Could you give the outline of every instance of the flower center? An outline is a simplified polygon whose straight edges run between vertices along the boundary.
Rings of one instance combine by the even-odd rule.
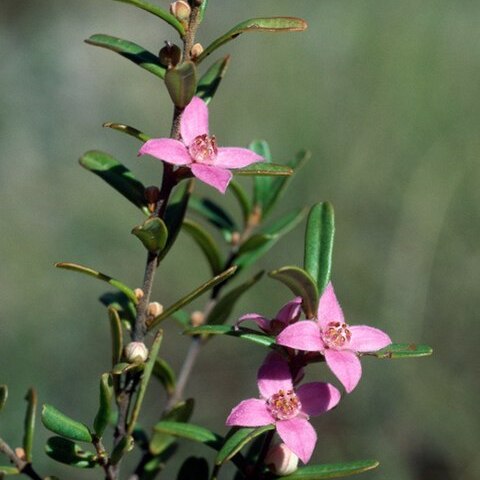
[[[327,347],[332,348],[337,348],[345,346],[350,340],[352,335],[346,323],[334,322],[330,322],[327,327],[322,333],[322,337]]]
[[[271,414],[278,420],[287,420],[296,417],[299,413],[301,408],[301,404],[297,396],[293,390],[279,390],[276,394],[272,395],[267,401],[267,407]]]
[[[195,162],[206,164],[213,164],[218,152],[215,136],[209,136],[206,134],[202,134],[204,135],[197,136],[191,143],[188,148],[190,155]]]

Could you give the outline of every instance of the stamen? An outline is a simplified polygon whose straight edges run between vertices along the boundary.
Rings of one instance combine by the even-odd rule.
[[[218,152],[215,136],[210,137],[206,134],[202,134],[204,135],[197,136],[191,143],[188,148],[190,155],[195,162],[206,164],[213,164]]]
[[[351,333],[346,323],[334,322],[330,322],[327,327],[322,333],[322,337],[327,347],[334,348],[340,348],[345,346],[351,339]]]
[[[285,420],[293,418],[297,416],[301,409],[301,404],[297,396],[293,390],[279,390],[276,394],[272,395],[267,401],[267,406],[271,414],[278,420]]]

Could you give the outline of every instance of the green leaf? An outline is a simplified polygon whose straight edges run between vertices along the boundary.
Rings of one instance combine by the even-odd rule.
[[[105,430],[109,422],[112,410],[111,407],[113,395],[113,383],[111,375],[108,372],[101,375],[100,384],[99,408],[94,421],[94,431],[98,437],[102,437]]]
[[[88,44],[101,47],[115,52],[119,54],[153,74],[162,79],[165,77],[166,69],[159,62],[158,57],[141,46],[130,41],[104,34],[96,34],[84,41]]]
[[[168,230],[163,220],[157,217],[147,219],[144,223],[133,228],[131,232],[134,235],[138,238],[149,252],[154,253],[162,250],[166,245],[168,237]]]
[[[109,122],[105,122],[102,126],[108,128],[119,131],[120,132],[125,133],[143,142],[145,142],[152,138],[139,130],[133,127],[123,124]],[[116,1],[122,1],[118,0]]]
[[[263,196],[259,200],[262,213],[262,218],[264,218],[269,214],[276,203],[278,201],[293,177],[293,175],[286,177],[279,177],[271,178],[271,182],[268,189],[263,192]],[[294,159],[288,162],[286,166],[291,168],[295,174],[310,158],[311,154],[308,150],[303,150],[296,154]],[[255,182],[265,178],[263,177],[255,177]]]
[[[229,214],[221,207],[208,199],[204,198],[200,199],[196,197],[192,197],[190,201],[190,206],[195,212],[199,214],[221,231],[226,241],[230,243],[233,232],[238,231],[238,229]]]
[[[52,432],[72,440],[87,442],[92,442],[92,437],[87,426],[67,416],[50,405],[44,404],[42,410],[42,422],[45,427]]]
[[[208,5],[208,1],[210,0],[203,0],[200,6],[198,20],[199,22],[203,21],[206,9]]]
[[[251,176],[270,176],[274,177],[281,176],[289,176],[293,174],[293,169],[287,166],[272,163],[262,162],[258,162],[245,167],[245,168],[233,170],[232,173],[236,175]]]
[[[197,75],[195,63],[187,61],[183,63],[167,70],[165,77],[165,84],[174,105],[179,108],[183,108],[188,105],[194,96],[197,86]]]
[[[242,327],[237,328],[226,325],[201,325],[203,326],[189,328],[182,333],[186,335],[224,335],[236,337],[244,339],[263,346],[270,347],[276,344],[275,337],[271,337],[253,330]]]
[[[60,437],[52,437],[47,440],[45,449],[48,456],[58,462],[79,468],[92,468],[97,465],[95,456],[92,452],[86,451],[70,440]]]
[[[433,351],[432,347],[424,344],[420,344],[418,345],[413,343],[409,344],[404,344],[392,343],[392,344],[382,349],[375,352],[364,353],[363,355],[375,356],[376,357],[382,359],[409,358],[427,356],[431,355]]]
[[[113,307],[109,307],[108,312],[110,323],[111,338],[112,350],[112,366],[120,362],[122,356],[123,346],[123,333],[122,329],[121,320],[117,310]]]
[[[188,219],[184,219],[183,226],[184,230],[193,238],[204,254],[210,266],[213,275],[219,274],[222,270],[224,263],[219,249],[215,241],[208,231],[206,231],[200,224]]]
[[[163,313],[154,319],[148,326],[149,331],[163,320],[167,318],[184,306],[190,303],[202,294],[223,282],[230,277],[236,272],[237,268],[235,265],[231,267],[194,290],[166,309],[165,309]]]
[[[4,384],[0,385],[0,411],[3,409],[5,405],[8,398],[8,386]]]
[[[229,185],[231,193],[233,193],[239,204],[242,214],[244,225],[246,225],[249,219],[252,210],[252,206],[247,194],[240,184],[236,181],[232,180]],[[255,179],[260,178],[268,178],[266,177],[255,177]]]
[[[135,363],[121,362],[113,366],[111,373],[113,375],[121,375],[127,372],[128,371],[139,371],[143,369],[145,364],[141,363]]]
[[[265,203],[273,182],[273,178],[266,176],[255,176],[253,180],[253,205],[262,207]],[[270,148],[268,143],[264,140],[255,140],[250,143],[248,148],[264,158],[265,163],[272,163],[272,158]]]
[[[332,265],[332,257],[334,237],[334,213],[332,205],[328,202],[321,202],[313,206],[310,211],[308,216],[305,237],[304,268],[316,281],[320,296],[330,280],[331,269]]]
[[[293,474],[282,477],[282,480],[318,480],[344,477],[361,473],[371,470],[379,466],[379,462],[374,460],[367,460],[363,461],[336,464],[318,465],[312,465],[300,468],[293,473]]]
[[[196,95],[205,101],[206,104],[209,104],[218,89],[219,85],[225,74],[230,62],[230,54],[214,62],[207,71],[200,79],[197,86]]]
[[[25,459],[29,464],[32,460],[32,456],[33,440],[35,428],[36,413],[38,400],[36,390],[32,388],[30,388],[25,398],[27,402],[27,408],[25,417],[24,426],[23,447],[25,454]]]
[[[197,61],[199,63],[214,51],[221,46],[237,37],[241,34],[247,32],[264,31],[271,32],[302,31],[306,29],[307,25],[305,21],[301,19],[292,17],[272,17],[270,18],[255,18],[247,20],[237,25],[209,45],[198,58]]]
[[[107,275],[82,265],[69,262],[59,262],[54,264],[57,268],[75,271],[81,273],[83,273],[108,283],[122,292],[135,304],[137,304],[138,300],[135,295],[135,293],[131,289],[121,282]]]
[[[262,247],[266,244],[270,242],[274,237],[273,235],[269,234],[254,234],[243,243],[241,245],[238,251],[239,256],[256,250]]]
[[[163,359],[157,358],[154,365],[153,370],[153,374],[161,383],[165,389],[168,396],[170,396],[174,393],[176,384],[176,376],[171,366]]]
[[[125,435],[122,439],[112,452],[110,458],[110,464],[115,465],[128,453],[134,448],[134,438],[130,435]]]
[[[85,153],[79,160],[80,165],[90,171],[97,175],[145,213],[147,216],[149,213],[145,196],[145,188],[141,182],[139,182],[127,168],[113,157],[106,153],[99,151],[93,150]]]
[[[215,462],[218,466],[233,458],[242,448],[256,437],[268,431],[272,430],[276,427],[272,424],[256,428],[240,428],[227,438],[217,455]]]
[[[119,291],[117,292],[108,292],[101,295],[99,299],[102,304],[108,308],[113,308],[117,311],[120,318],[122,320],[128,321],[128,323],[134,323],[136,316],[136,308],[133,302],[128,298],[130,297]]]
[[[177,30],[182,38],[185,34],[185,29],[179,20],[175,16],[153,4],[146,2],[142,0],[114,0],[120,2],[129,4],[137,7],[152,14],[165,21]]]
[[[206,459],[201,457],[195,457],[191,456],[186,459],[183,463],[178,473],[177,480],[209,480],[209,465]]]
[[[239,286],[231,290],[218,300],[214,307],[206,318],[206,324],[212,325],[213,324],[223,324],[229,317],[236,303],[245,292],[258,282],[263,275],[263,270],[256,274],[256,275]]]
[[[2,476],[14,475],[18,475],[21,473],[20,472],[16,467],[8,466],[0,466],[0,478],[2,478]]]
[[[280,238],[297,226],[306,213],[304,209],[298,209],[282,217],[270,226],[262,229],[259,233],[264,239],[269,238],[269,240],[256,249],[248,251],[239,255],[234,259],[234,263],[242,269],[255,262],[272,248]]]
[[[186,401],[180,402],[177,404],[163,416],[162,421],[186,422],[190,420],[194,407],[194,399],[187,399]],[[152,455],[159,455],[172,445],[175,440],[175,437],[171,435],[154,429],[149,446],[149,450]]]
[[[219,435],[203,427],[189,423],[168,421],[161,421],[154,425],[154,430],[160,432],[168,434],[173,436],[190,440],[204,444],[216,450],[220,448],[223,442],[223,438]]]
[[[308,319],[314,318],[315,317],[318,304],[319,296],[315,281],[306,271],[298,267],[292,266],[287,266],[273,271],[269,273],[269,276],[285,284],[296,295],[302,297],[302,307]]]

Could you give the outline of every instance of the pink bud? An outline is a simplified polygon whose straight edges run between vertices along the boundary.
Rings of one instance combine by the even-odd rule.
[[[298,456],[291,451],[283,442],[272,446],[268,452],[265,459],[265,463],[274,474],[282,476],[291,474],[297,470],[299,460]]]

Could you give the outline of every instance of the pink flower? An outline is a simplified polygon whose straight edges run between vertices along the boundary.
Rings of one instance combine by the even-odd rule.
[[[208,108],[204,101],[198,97],[194,97],[184,110],[180,122],[180,130],[182,141],[169,138],[150,139],[140,148],[139,155],[148,154],[165,162],[178,166],[188,166],[196,178],[212,186],[221,192],[225,193],[233,174],[227,169],[241,168],[256,162],[262,161],[264,159],[252,151],[244,148],[230,147],[217,147],[215,135],[209,135],[208,116]]]
[[[277,344],[304,351],[318,351],[324,355],[327,365],[349,393],[357,386],[362,374],[361,365],[357,354],[363,352],[373,352],[385,347],[391,343],[390,337],[381,330],[367,326],[350,326],[345,323],[343,312],[336,298],[332,284],[329,283],[321,297],[319,303],[316,322],[310,321],[301,321],[288,327],[280,333],[276,340]]]
[[[341,398],[338,390],[330,384],[318,382],[304,384],[295,390],[288,362],[276,352],[269,354],[258,372],[257,382],[261,397],[244,400],[233,409],[227,419],[226,424],[230,426],[258,427],[270,424],[275,424],[277,433],[290,450],[294,453],[305,463],[309,461],[316,443],[317,434],[308,420],[309,416],[319,415],[335,407]]]
[[[237,328],[239,324],[249,320],[254,321],[258,326],[262,330],[266,333],[272,335],[277,335],[289,325],[298,321],[301,314],[302,297],[296,297],[295,299],[289,302],[282,307],[277,314],[276,317],[270,320],[256,313],[252,313],[244,315],[237,321],[235,327]]]

